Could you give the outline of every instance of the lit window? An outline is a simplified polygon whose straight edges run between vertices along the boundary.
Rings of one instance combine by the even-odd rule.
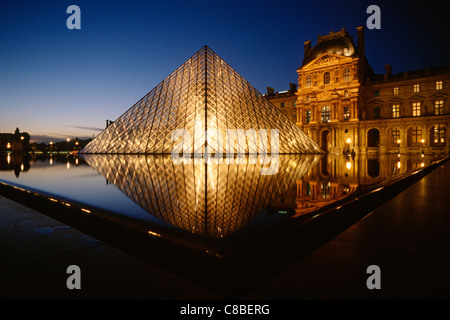
[[[344,115],[342,116],[344,116],[344,120],[349,120],[350,115],[349,108],[350,107],[344,107],[343,111]]]
[[[433,142],[437,144],[441,144],[445,143],[445,129],[443,125],[434,125],[433,128]]]
[[[412,115],[415,116],[420,116],[420,102],[414,102],[412,106]]]
[[[398,95],[399,91],[399,88],[398,87],[394,87],[393,89],[393,93],[394,95]]]
[[[345,68],[343,71],[343,81],[350,81],[350,70],[349,68]]]
[[[323,106],[321,110],[321,119],[322,123],[325,123],[330,122],[330,107],[328,106]]]
[[[281,104],[281,108],[284,108],[284,104],[285,105],[283,101]]]
[[[395,104],[393,105],[392,106],[392,114],[394,118],[395,118],[399,117],[400,113],[399,115],[400,111],[400,106],[399,104]]]
[[[374,93],[374,97],[379,97],[380,95],[380,91],[379,90],[375,90]]]
[[[311,120],[311,111],[306,111],[305,116],[305,123],[308,124]]]
[[[439,115],[443,114],[444,104],[443,100],[438,100],[436,101],[435,102],[435,115]]]
[[[413,88],[414,90],[414,92],[419,92],[420,90],[420,85],[418,84],[414,84]]]
[[[329,72],[325,72],[324,75],[324,84],[329,84],[330,82],[330,74]]]
[[[397,128],[393,128],[392,131],[392,143],[393,143],[397,144],[400,139],[400,130]]]
[[[380,110],[381,110],[380,106],[375,106],[373,110],[373,117],[376,118],[380,118]]]
[[[344,97],[348,97],[348,90],[345,90],[344,93]]]
[[[411,134],[412,141],[413,143],[417,143],[421,142],[422,138],[422,131],[420,127],[416,126],[415,126],[411,128],[412,136]]]
[[[306,77],[305,86],[306,87],[311,87],[312,85],[312,79],[311,75],[309,75]]]
[[[436,84],[436,90],[439,90],[443,88],[443,84],[442,81],[437,81]]]

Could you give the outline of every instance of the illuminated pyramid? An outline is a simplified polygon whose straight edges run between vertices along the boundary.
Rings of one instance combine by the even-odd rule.
[[[322,153],[320,147],[266,99],[251,85],[209,48],[205,46],[159,84],[104,130],[83,149],[80,153],[125,153],[170,154],[180,142],[180,137],[173,134],[182,130],[188,134],[183,136],[183,147],[195,154],[204,152],[206,147],[213,145],[221,149],[224,153],[228,151],[225,141],[231,141],[235,150],[244,150],[245,154],[260,153]],[[246,134],[243,139],[226,140],[232,131]],[[267,135],[260,135],[265,130]],[[250,139],[256,143],[250,144]]]

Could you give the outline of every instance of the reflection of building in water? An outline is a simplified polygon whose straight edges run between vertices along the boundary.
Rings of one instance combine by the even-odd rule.
[[[417,154],[423,152],[427,154],[440,153],[448,154],[450,149],[450,66],[437,67],[394,74],[390,65],[386,65],[385,74],[375,74],[365,55],[365,44],[364,27],[357,27],[355,42],[346,29],[319,36],[314,47],[309,39],[304,44],[304,58],[301,66],[298,70],[298,88],[291,84],[289,91],[276,93],[270,88],[266,97],[302,129],[325,150],[334,154],[342,154],[349,149],[361,154],[404,153]]]
[[[30,168],[30,158],[28,155],[21,153],[17,153],[13,152],[13,153],[0,154],[0,171],[14,171],[16,177],[19,177],[20,173],[28,171]]]
[[[288,192],[305,173],[316,164],[320,157],[319,155],[279,155],[279,172],[274,175],[261,175],[261,166],[259,162],[252,164],[249,160],[242,164],[175,164],[170,156],[158,155],[82,155],[86,162],[103,175],[106,179],[139,205],[153,215],[168,223],[191,232],[217,238],[223,237],[232,233],[243,227],[259,214],[270,202]]]
[[[385,154],[378,157],[374,156],[358,156],[355,158],[340,156],[327,156],[322,158],[317,166],[310,169],[301,179],[297,181],[297,192],[295,200],[295,210],[297,216],[314,211],[341,199],[353,193],[359,189],[385,181],[400,175],[425,166],[433,158],[429,156],[416,155],[402,156]]]

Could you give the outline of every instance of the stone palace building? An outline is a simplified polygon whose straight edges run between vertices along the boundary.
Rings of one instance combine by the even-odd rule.
[[[450,65],[393,74],[391,65],[386,65],[384,74],[376,74],[366,59],[364,47],[364,26],[356,28],[356,43],[346,29],[319,37],[314,47],[310,40],[304,42],[304,56],[302,64],[298,70],[298,84],[290,84],[289,90],[275,93],[273,88],[268,87],[265,97],[277,107],[326,151],[332,154],[342,154],[354,150],[356,154],[411,153],[439,154],[443,153],[448,154],[450,142],[449,134],[450,118]]]

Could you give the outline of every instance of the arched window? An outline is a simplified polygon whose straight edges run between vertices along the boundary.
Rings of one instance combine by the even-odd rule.
[[[309,76],[306,76],[305,85],[305,87],[311,87],[312,85],[312,79],[311,75],[307,75]]]
[[[343,81],[350,81],[350,70],[349,68],[345,68],[343,71]]]
[[[329,84],[330,82],[330,74],[329,72],[325,72],[323,78],[324,76],[323,80],[324,78],[323,82],[324,80],[324,84]]]
[[[325,123],[330,122],[330,107],[328,106],[323,106],[321,110],[321,119],[322,123]]]

